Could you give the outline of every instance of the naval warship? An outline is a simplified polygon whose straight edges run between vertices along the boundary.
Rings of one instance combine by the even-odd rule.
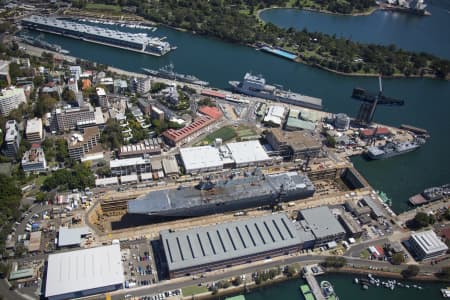
[[[411,142],[389,142],[382,146],[372,146],[367,148],[367,155],[370,159],[377,160],[386,159],[392,157],[410,152],[420,148],[426,141],[422,139],[416,139]]]
[[[185,187],[181,186],[177,188],[163,190],[153,191],[139,198],[128,202],[128,213],[135,214],[144,214],[156,216],[187,217],[199,216],[232,211],[237,211],[249,208],[271,205],[275,205],[279,203],[311,197],[315,191],[315,187],[306,175],[298,172],[286,172],[284,173],[265,175],[258,169],[248,176],[215,181],[207,180],[202,180],[195,186]]]

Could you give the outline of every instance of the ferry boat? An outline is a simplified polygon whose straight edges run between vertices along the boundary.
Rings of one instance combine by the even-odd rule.
[[[324,294],[325,299],[332,300],[339,300],[339,299],[336,294],[333,287],[329,281],[322,281],[321,280],[320,285],[322,292],[323,296]]]
[[[22,20],[23,27],[32,30],[50,33],[104,45],[156,56],[162,56],[175,49],[168,42],[164,41],[164,38],[150,37],[145,33],[131,33],[108,29],[102,27],[92,26],[84,24],[52,17],[45,17],[33,15]]]

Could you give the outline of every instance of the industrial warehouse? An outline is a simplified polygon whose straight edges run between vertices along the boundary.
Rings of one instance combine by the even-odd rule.
[[[45,297],[50,300],[71,299],[116,290],[122,288],[124,281],[120,247],[117,243],[113,245],[48,255],[48,260],[47,277],[45,291]]]
[[[251,261],[295,252],[306,247],[314,238],[312,234],[295,225],[284,213],[270,215],[203,227],[180,231],[165,230],[160,233],[169,272],[171,278],[182,276],[187,274],[204,272]]]
[[[213,146],[188,147],[180,149],[180,154],[186,173],[196,174],[197,173],[215,171],[225,168],[255,166],[263,166],[271,163],[271,159],[268,155],[259,141],[247,141],[243,142],[229,143],[223,146],[220,142]]]

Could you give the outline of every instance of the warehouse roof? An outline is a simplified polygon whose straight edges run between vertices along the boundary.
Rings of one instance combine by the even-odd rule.
[[[314,130],[316,125],[312,122],[294,118],[289,117],[286,123],[286,127],[289,128],[301,129],[306,130]]]
[[[136,174],[132,174],[130,175],[124,175],[120,177],[121,184],[122,183],[137,182],[138,180],[138,176]]]
[[[36,231],[30,233],[30,238],[28,246],[28,251],[31,252],[39,251],[40,249],[41,239],[42,235],[42,231]]]
[[[226,147],[230,150],[232,157],[237,165],[242,164],[250,163],[267,161],[270,159],[260,142],[256,140],[240,142],[226,144]]]
[[[16,271],[12,271],[9,275],[9,280],[14,280],[26,278],[33,277],[34,273],[34,269],[32,268],[28,268],[24,269],[21,269]]]
[[[363,200],[367,206],[371,209],[373,213],[377,218],[382,217],[386,216],[385,215],[380,206],[375,203],[373,199],[369,196],[365,196],[364,195]]]
[[[89,228],[87,226],[75,228],[60,227],[58,237],[58,246],[61,247],[68,246],[77,245],[81,244],[81,237],[90,233]]]
[[[161,231],[161,238],[170,271],[182,269],[234,259],[241,257],[254,255],[265,252],[275,251],[284,248],[298,245],[305,241],[301,233],[288,218],[286,214],[273,214],[264,216],[203,227],[199,227],[188,230],[172,231],[167,230]]]
[[[417,233],[413,233],[412,232],[411,237],[420,247],[426,254],[431,254],[437,252],[448,250],[448,248],[445,243],[443,243],[433,230],[430,230],[426,231]]]
[[[119,244],[106,246],[54,254],[50,254],[48,258],[48,264],[45,297],[49,297],[82,291],[119,284],[122,284],[124,280],[120,248]]]
[[[99,178],[95,180],[95,182],[96,186],[111,185],[119,184],[118,183],[118,178],[116,177],[109,177],[105,178]]]
[[[303,218],[304,219],[314,235],[318,239],[323,238],[328,236],[337,235],[345,232],[345,230],[331,212],[327,206],[318,207],[302,210],[300,212]]]
[[[174,156],[168,156],[170,157],[165,157],[162,159],[162,163],[164,171],[164,172],[166,175],[173,174],[177,174],[179,171],[177,162]]]
[[[137,157],[135,158],[119,159],[111,160],[110,163],[110,168],[120,167],[135,166],[135,165],[148,164],[150,163],[150,159],[147,158],[145,159],[141,157]]]
[[[187,170],[205,169],[212,168],[221,167],[223,164],[218,152],[217,148],[210,146],[199,146],[201,147],[180,148],[180,154],[186,169]]]

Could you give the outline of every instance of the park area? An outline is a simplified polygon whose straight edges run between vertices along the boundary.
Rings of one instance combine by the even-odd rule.
[[[202,285],[201,286],[195,285],[191,285],[193,286],[190,286],[182,288],[182,294],[185,296],[187,296],[199,294],[203,293],[208,292],[208,288],[207,287]]]
[[[235,139],[239,141],[245,140],[251,137],[257,137],[255,130],[245,126],[239,126],[235,127],[231,126],[225,126],[215,131],[208,135],[202,140],[196,144],[196,146],[212,144],[218,138],[222,139],[222,142],[231,141],[229,140]]]

